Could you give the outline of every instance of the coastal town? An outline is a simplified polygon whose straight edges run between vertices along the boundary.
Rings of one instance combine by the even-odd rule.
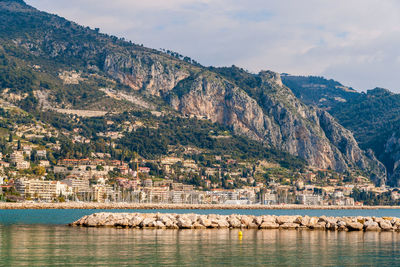
[[[301,172],[289,173],[275,164],[264,161],[249,162],[232,159],[229,155],[215,156],[208,166],[201,166],[196,160],[187,157],[165,156],[155,160],[147,160],[139,157],[129,162],[113,159],[106,153],[93,153],[91,158],[78,159],[68,158],[55,160],[50,151],[60,149],[57,143],[50,143],[43,147],[32,144],[22,144],[10,136],[9,141],[12,148],[9,154],[0,154],[0,200],[11,202],[90,202],[111,203],[115,202],[165,204],[180,204],[273,205],[296,204],[314,206],[318,205],[349,206],[361,206],[369,203],[364,203],[362,197],[370,199],[372,195],[381,200],[385,197],[394,203],[400,198],[399,189],[383,186],[377,187],[368,179],[362,175],[342,174],[328,170],[309,167]]]

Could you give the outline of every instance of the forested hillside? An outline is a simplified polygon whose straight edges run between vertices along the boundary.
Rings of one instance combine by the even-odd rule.
[[[39,11],[19,0],[2,0],[0,4],[0,98],[25,110],[38,120],[62,131],[75,131],[85,138],[102,139],[106,142],[112,135],[120,145],[120,154],[125,149],[137,149],[141,143],[141,151],[150,157],[168,152],[170,147],[177,144],[181,146],[192,145],[219,155],[223,148],[239,157],[262,157],[281,162],[286,166],[299,166],[296,160],[288,160],[287,154],[301,158],[311,166],[343,172],[353,171],[362,172],[378,184],[386,181],[386,171],[382,164],[369,153],[361,149],[351,133],[339,124],[324,110],[304,105],[282,82],[280,75],[271,71],[262,71],[255,75],[237,67],[223,68],[206,68],[190,58],[171,51],[158,51],[102,33],[96,29],[81,26],[58,16]],[[109,129],[105,132],[88,122],[93,120],[114,119],[125,113],[139,112],[153,114],[149,118],[151,127],[136,127],[133,132],[120,129],[115,134]],[[342,88],[343,94],[353,94],[351,89]],[[339,84],[329,82],[330,87],[341,88]],[[213,134],[223,131],[228,138]],[[82,124],[82,120],[89,123],[76,128],[76,123]]]

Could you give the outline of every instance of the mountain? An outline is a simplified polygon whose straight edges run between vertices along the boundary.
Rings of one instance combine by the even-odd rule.
[[[346,87],[335,81],[317,77],[285,76],[283,81],[287,86],[291,88],[298,98],[310,105],[322,107],[326,109],[332,116],[336,118],[341,125],[352,131],[361,148],[367,150],[372,150],[377,157],[385,166],[388,172],[389,184],[397,186],[400,182],[400,139],[400,95],[383,88],[377,88],[360,93]]]
[[[167,117],[193,116],[200,119],[205,119],[228,128],[232,133],[247,137],[263,145],[266,150],[271,149],[286,152],[304,159],[311,165],[323,168],[329,168],[341,172],[356,170],[366,173],[377,183],[385,183],[386,175],[384,166],[374,158],[373,153],[363,151],[358,145],[351,132],[344,128],[328,113],[321,109],[304,105],[282,81],[280,75],[271,71],[263,71],[257,74],[252,74],[234,66],[230,68],[206,68],[194,61],[175,53],[166,53],[141,46],[115,37],[100,33],[98,29],[85,28],[58,16],[39,11],[21,1],[3,0],[0,4],[0,89],[3,97],[30,112],[42,113],[49,112],[101,116],[129,111],[142,111],[158,112]]]
[[[285,85],[290,88],[295,95],[304,103],[308,105],[315,105],[322,108],[328,108],[333,106],[339,103],[346,102],[358,96],[358,92],[350,87],[347,87],[338,82],[331,79],[329,80],[322,77],[312,76],[297,76],[285,74],[282,76],[282,80]]]

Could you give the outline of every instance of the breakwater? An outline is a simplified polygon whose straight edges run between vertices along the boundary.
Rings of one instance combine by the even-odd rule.
[[[20,202],[16,203],[0,202],[0,210],[15,209],[150,209],[186,209],[209,210],[213,209],[230,210],[240,209],[255,210],[290,210],[294,209],[313,210],[366,210],[389,209],[400,209],[400,206],[325,206],[321,206],[315,205],[315,206],[291,204],[279,205],[236,205],[214,204],[175,204],[153,203],[120,203],[122,202],[113,203],[77,202],[49,203],[38,203]]]
[[[304,229],[317,230],[340,231],[400,231],[400,218],[390,217],[330,217],[322,216],[318,217],[302,216],[285,216],[265,215],[261,216],[243,215],[231,214],[233,215],[223,215],[211,214],[207,215],[191,214],[135,213],[116,213],[102,212],[85,216],[70,224],[72,226],[95,227],[110,227],[133,228],[182,229],[207,229],[205,228],[220,229],[228,228],[237,229]]]

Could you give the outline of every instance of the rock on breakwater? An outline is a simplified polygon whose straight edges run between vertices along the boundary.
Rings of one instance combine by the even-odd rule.
[[[400,218],[390,217],[329,217],[325,216],[317,217],[301,216],[297,215],[293,216],[286,216],[266,215],[260,216],[231,214],[233,215],[220,215],[214,214],[204,215],[194,214],[150,213],[112,213],[102,212],[85,216],[70,224],[71,226],[94,227],[110,227],[133,228],[183,229],[203,229],[210,228],[214,229],[229,228],[256,229],[304,229],[317,230],[340,231],[400,231]]]

